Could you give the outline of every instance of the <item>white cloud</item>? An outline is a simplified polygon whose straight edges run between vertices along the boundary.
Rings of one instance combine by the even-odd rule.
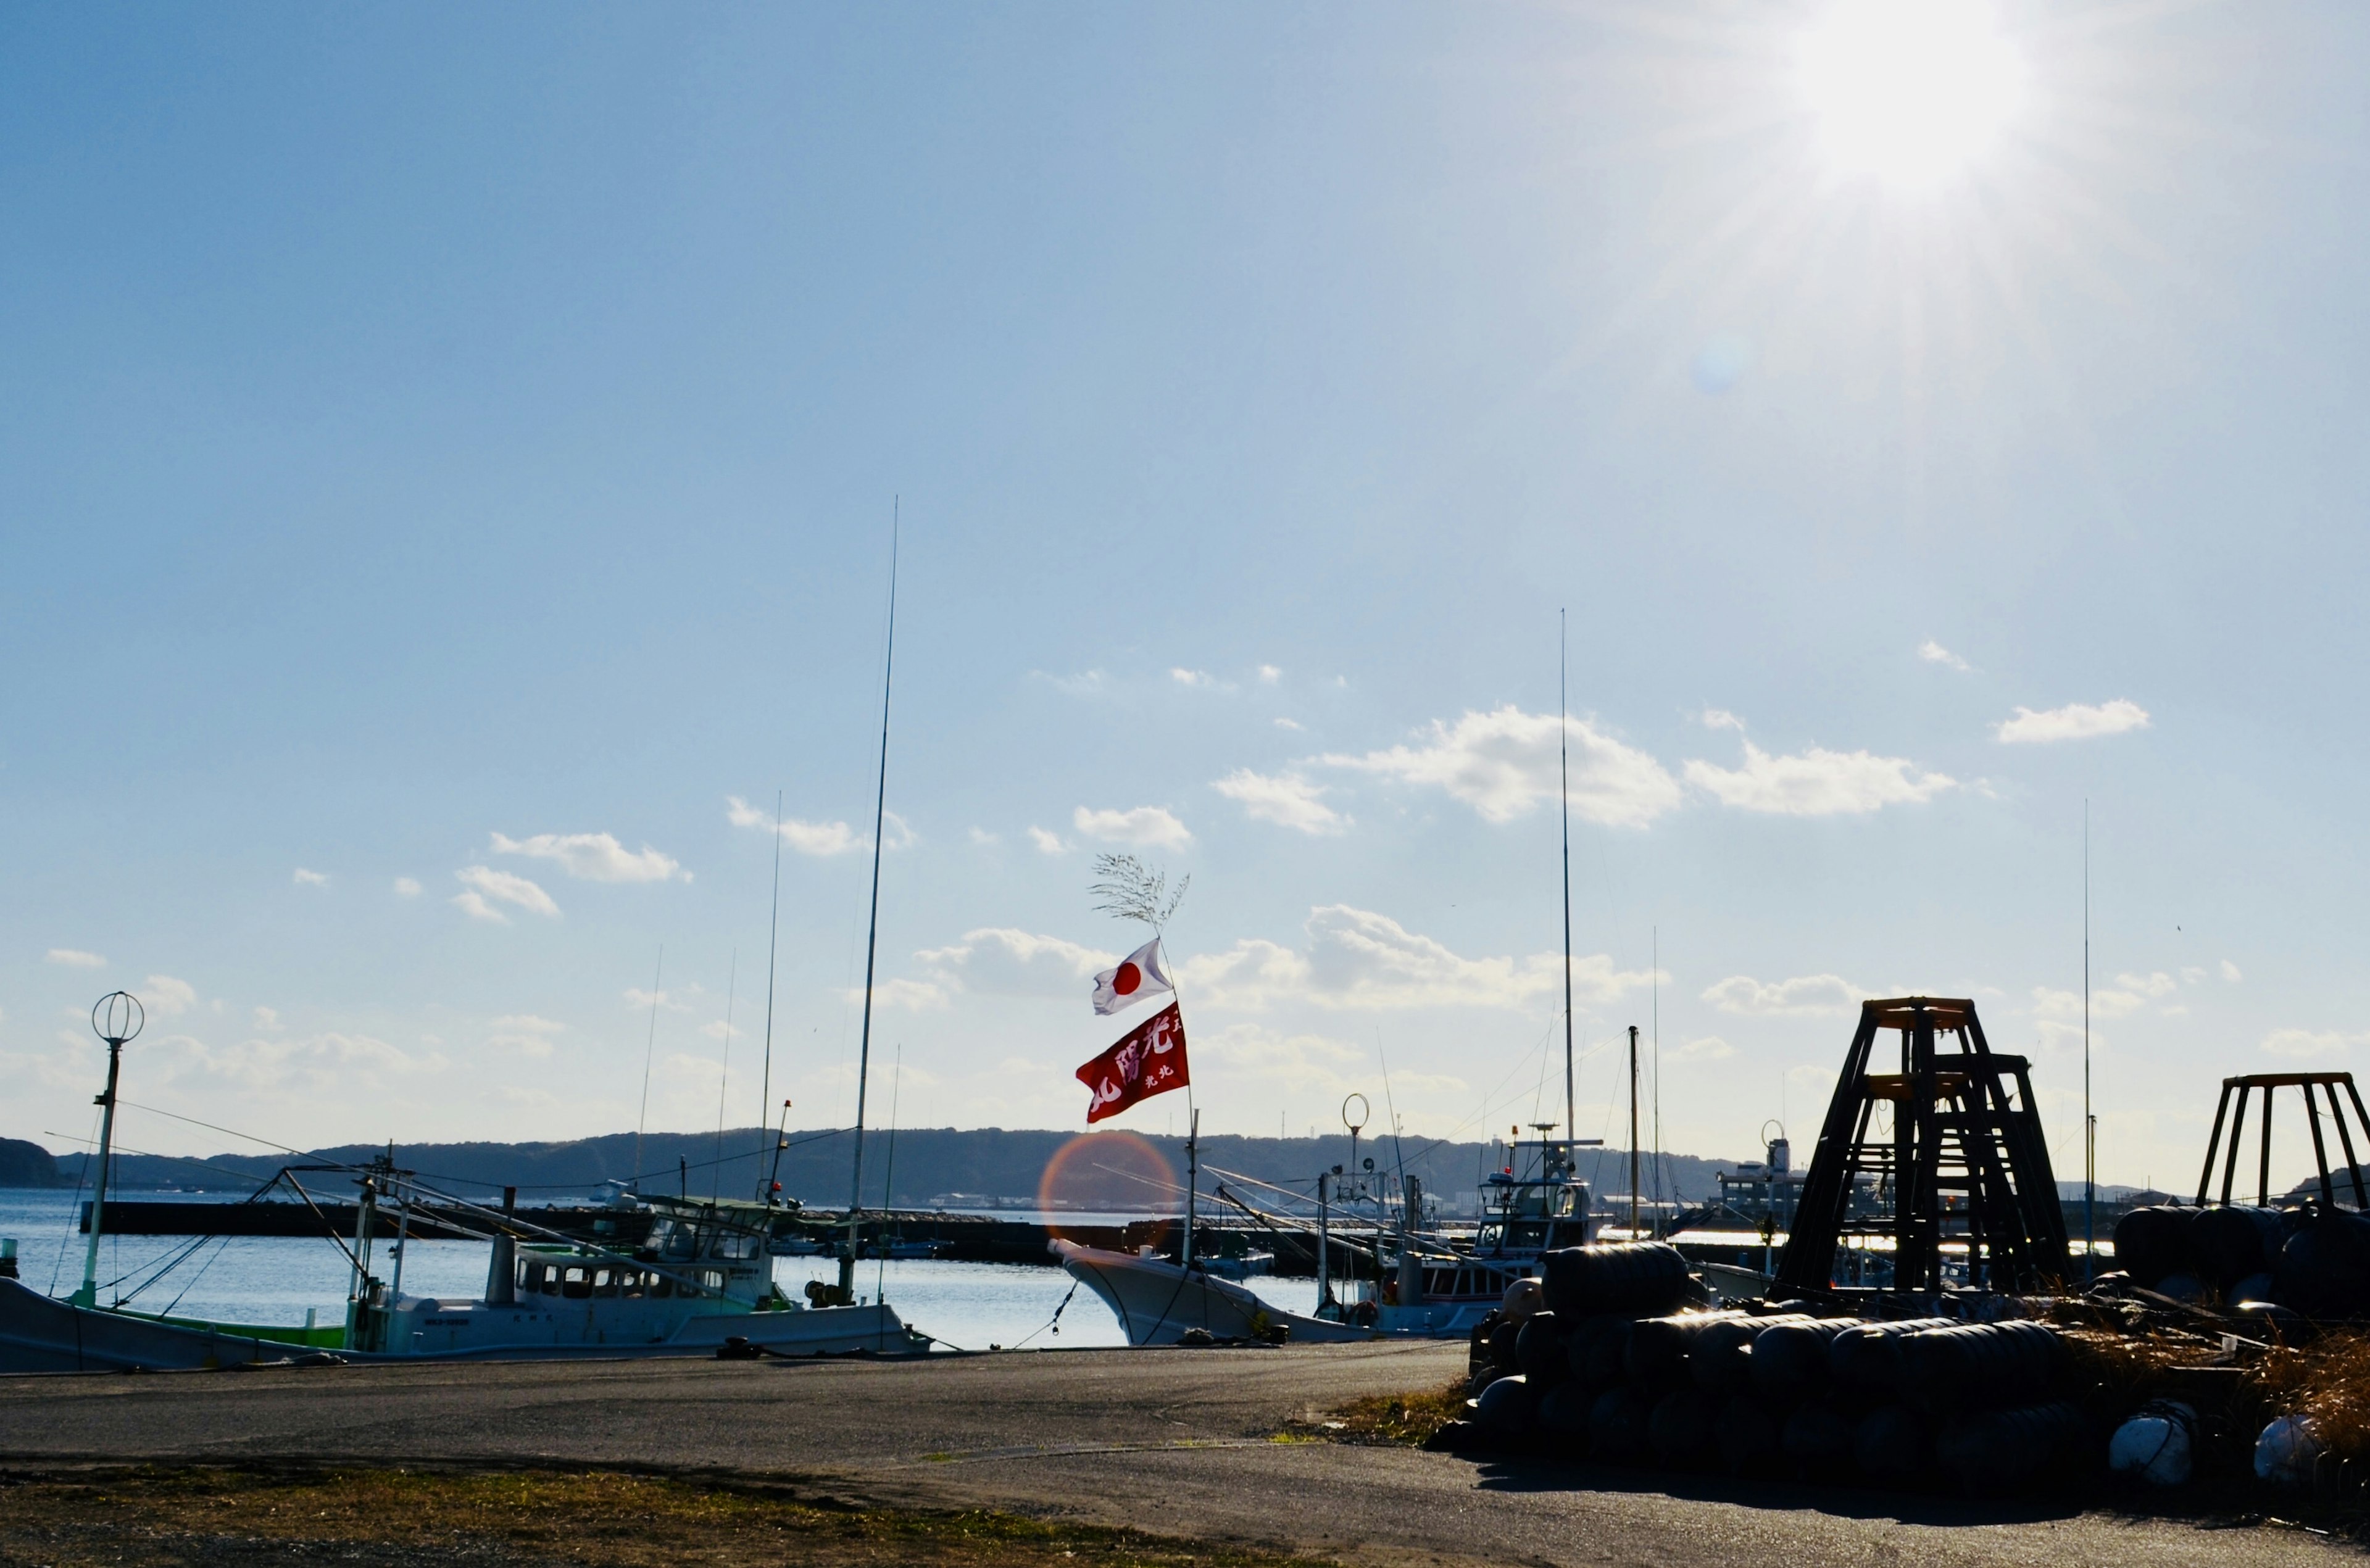
[[[480,865],[464,868],[454,874],[467,889],[452,901],[476,918],[508,923],[507,917],[486,901],[490,898],[549,917],[557,917],[560,911],[553,899],[536,883],[519,876]]]
[[[1041,853],[1057,856],[1067,853],[1068,847],[1057,834],[1033,824],[1028,830],[1034,847]]]
[[[301,886],[328,886],[331,878],[328,875],[299,866],[293,872],[292,884]]]
[[[1276,716],[1272,721],[1274,727],[1294,732],[1303,731],[1305,727],[1295,720],[1283,716]]]
[[[1150,847],[1182,849],[1191,841],[1191,835],[1179,818],[1164,807],[1146,806],[1126,810],[1092,810],[1081,805],[1074,810],[1074,829],[1084,835],[1103,841]]]
[[[2116,984],[2124,990],[2150,998],[2158,998],[2171,994],[2179,990],[2179,982],[2170,975],[2161,971],[2142,975],[2127,973],[2118,974],[2115,978]]]
[[[548,1058],[553,1052],[552,1036],[566,1030],[564,1024],[530,1014],[503,1015],[495,1019],[486,1043],[491,1047],[514,1050],[526,1057],[538,1059]]]
[[[1734,1047],[1719,1036],[1704,1036],[1662,1053],[1667,1060],[1683,1063],[1720,1061],[1731,1059],[1737,1054]]]
[[[1317,784],[1294,773],[1266,776],[1248,769],[1240,769],[1211,784],[1221,794],[1242,804],[1248,816],[1315,835],[1339,833],[1351,824],[1351,819],[1325,804],[1319,797],[1328,792],[1328,786]]]
[[[731,1038],[742,1038],[748,1035],[748,1030],[737,1024],[728,1024],[727,1021],[719,1018],[700,1025],[696,1032],[705,1036],[723,1042],[729,1035]]]
[[[917,952],[915,958],[937,972],[937,982],[942,987],[992,994],[1031,995],[1083,995],[1082,982],[1117,962],[1117,956],[1059,938],[1010,928],[986,928],[967,932],[957,944]]]
[[[1262,684],[1274,685],[1280,682],[1283,672],[1279,667],[1263,663],[1257,669],[1257,678]]]
[[[408,876],[397,876],[393,883],[393,889],[397,896],[408,898],[418,896],[422,890],[422,886],[417,879]]]
[[[969,830],[970,841],[976,847],[992,847],[1001,843],[1000,835],[989,830],[974,826]]]
[[[490,836],[493,853],[551,860],[577,879],[614,883],[662,882],[679,876],[686,882],[692,879],[676,860],[645,844],[639,852],[628,852],[610,833],[538,834],[519,841],[496,831]]]
[[[1747,1016],[1795,1015],[1800,1016],[1837,1016],[1857,1013],[1862,1001],[1877,993],[1833,974],[1820,974],[1766,983],[1746,976],[1731,976],[1705,990],[1700,999],[1722,1012]]]
[[[50,964],[72,967],[93,968],[104,967],[107,961],[101,955],[86,951],[64,948],[52,948],[46,952],[44,961]]]
[[[2221,961],[2220,969],[2223,978],[2226,982],[2238,983],[2243,978],[2240,969],[2231,961],[2226,959]]]
[[[2111,735],[2150,727],[2149,713],[2129,700],[2119,699],[2099,705],[2074,704],[2054,710],[2037,711],[2019,705],[2015,716],[1996,726],[1997,738],[2004,743],[2044,743]]]
[[[301,1039],[255,1037],[226,1047],[214,1047],[184,1035],[164,1042],[176,1049],[186,1065],[205,1077],[224,1081],[245,1093],[284,1103],[303,1094],[344,1093],[386,1088],[397,1079],[441,1072],[451,1064],[439,1053],[419,1058],[372,1036],[329,1033]]]
[[[282,1026],[275,1009],[259,1005],[252,1009],[254,1026],[266,1031],[277,1031]]]
[[[1182,964],[1179,977],[1201,1002],[1214,1007],[1254,1012],[1279,1001],[1302,1001],[1331,1009],[1388,1011],[1437,1007],[1520,1008],[1536,1001],[1561,1002],[1562,960],[1554,954],[1467,958],[1379,913],[1336,905],[1313,909],[1305,925],[1309,945],[1306,954],[1263,939],[1244,939],[1223,953],[1200,956]],[[1605,955],[1573,959],[1575,1001],[1609,1001],[1651,983],[1650,973],[1616,970]]]
[[[2035,988],[2031,993],[2034,1002],[2033,1012],[2037,1017],[2076,1022],[2083,1016],[2083,996],[2078,990]],[[2139,1012],[2147,1005],[2148,995],[2134,990],[2108,989],[2094,990],[2090,998],[2090,1015],[2095,1019],[2117,1018]]]
[[[1042,671],[1031,671],[1033,678],[1042,681],[1066,694],[1080,697],[1099,696],[1108,686],[1108,675],[1099,668],[1065,676],[1054,676]]]
[[[950,1004],[946,989],[937,983],[903,979],[894,979],[875,985],[873,994],[877,1007],[884,1011],[900,1009],[914,1012],[944,1010]],[[861,988],[846,988],[837,993],[849,1003],[860,1004],[864,994]]]
[[[1320,760],[1329,765],[1360,770],[1408,784],[1440,787],[1491,823],[1505,823],[1558,796],[1559,722],[1555,715],[1530,715],[1511,704],[1485,714],[1467,711],[1453,726],[1435,720],[1415,746],[1402,745],[1360,757],[1329,754]],[[1641,826],[1681,804],[1681,791],[1670,774],[1652,757],[1601,734],[1582,719],[1569,721],[1572,746],[1571,802],[1574,812],[1586,819],[1610,826]]]
[[[1198,955],[1179,965],[1179,978],[1189,983],[1198,1001],[1217,1009],[1261,1010],[1273,1000],[1304,997],[1311,993],[1308,958],[1295,950],[1265,939],[1241,939],[1225,952]]]
[[[799,853],[824,858],[869,848],[870,839],[844,821],[812,822],[787,818],[778,825],[782,841]],[[728,818],[732,825],[765,831],[775,826],[769,816],[736,796],[728,796]],[[884,814],[888,831],[883,848],[892,851],[904,849],[918,841],[918,835],[894,811]]]
[[[145,979],[137,994],[146,1013],[162,1018],[180,1014],[195,1005],[198,996],[190,983],[169,976],[152,974]]]
[[[1925,661],[1940,664],[1962,672],[1970,671],[1973,668],[1967,660],[1930,638],[1921,644],[1917,651],[1918,658]]]
[[[1956,781],[1935,773],[1918,773],[1906,759],[1878,757],[1865,750],[1843,754],[1814,747],[1798,755],[1770,757],[1748,740],[1743,743],[1745,761],[1742,769],[1727,770],[1699,760],[1685,763],[1685,778],[1731,807],[1768,814],[1819,816],[1871,812],[1893,804],[1921,803],[1955,785]]]
[[[675,992],[663,989],[654,992],[649,990],[629,987],[621,993],[626,1006],[629,1011],[641,1012],[650,1010],[654,1004],[666,1011],[687,1013],[691,1011],[690,1006],[680,1000]],[[697,994],[699,988],[693,987],[690,994]]]
[[[2350,1035],[2333,1031],[2317,1032],[2290,1028],[2272,1031],[2260,1043],[2259,1049],[2267,1054],[2289,1058],[2339,1057],[2346,1054],[2353,1046],[2370,1039],[2370,1036],[2356,1034]]]
[[[1271,1116],[1279,1103],[1317,1101],[1330,1109],[1349,1092],[1372,1089],[1375,1080],[1368,1051],[1349,1042],[1317,1034],[1276,1032],[1252,1022],[1234,1022],[1194,1039],[1196,1057],[1224,1065],[1225,1081],[1251,1089]],[[1467,1081],[1452,1075],[1414,1071],[1402,1067],[1392,1074],[1392,1089],[1411,1122],[1447,1104],[1466,1102],[1472,1090]]]
[[[1209,687],[1214,684],[1214,680],[1207,672],[1181,668],[1173,668],[1169,672],[1171,679],[1179,684],[1190,687]]]
[[[1728,711],[1716,708],[1706,708],[1700,715],[1700,721],[1706,728],[1716,730],[1730,729],[1741,731],[1745,727],[1743,720],[1737,715]]]

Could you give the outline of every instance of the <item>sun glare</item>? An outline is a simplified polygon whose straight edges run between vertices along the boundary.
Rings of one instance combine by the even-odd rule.
[[[1929,184],[1959,171],[1981,155],[2014,118],[2024,96],[2025,67],[1980,0],[1842,0],[1803,40],[1800,59],[1801,88],[1818,124],[1822,150],[1834,171],[1910,186]]]

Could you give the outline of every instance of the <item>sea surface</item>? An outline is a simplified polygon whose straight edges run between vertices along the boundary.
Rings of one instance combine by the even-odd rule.
[[[340,1249],[330,1242],[280,1238],[223,1238],[103,1235],[97,1269],[102,1301],[128,1295],[132,1308],[224,1322],[275,1325],[303,1325],[311,1311],[325,1324],[342,1322],[351,1272]],[[911,1260],[860,1263],[856,1286],[864,1298],[886,1298],[905,1321],[953,1348],[1119,1346],[1126,1342],[1116,1320],[1102,1303],[1057,1267]],[[87,1239],[74,1230],[83,1196],[69,1190],[0,1189],[0,1237],[17,1240],[21,1283],[49,1294],[65,1296],[80,1283]],[[478,1242],[414,1240],[403,1262],[402,1288],[407,1294],[477,1298],[485,1287],[490,1245]],[[1276,1307],[1305,1313],[1316,1305],[1315,1280],[1260,1278],[1250,1288]],[[830,1258],[775,1259],[775,1278],[795,1300],[809,1279],[835,1279],[837,1264]],[[995,1218],[1119,1222],[1134,1216],[1045,1216],[995,1210]],[[384,1279],[394,1270],[383,1242],[373,1268]]]

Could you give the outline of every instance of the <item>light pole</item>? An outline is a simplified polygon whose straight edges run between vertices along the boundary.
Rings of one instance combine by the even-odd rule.
[[[105,1092],[97,1100],[103,1112],[83,1282],[71,1299],[75,1305],[85,1308],[96,1307],[96,1276],[110,1153],[121,1049],[144,1026],[144,1010],[136,997],[120,990],[98,1000],[91,1013],[93,1029],[109,1047],[109,1063]]]

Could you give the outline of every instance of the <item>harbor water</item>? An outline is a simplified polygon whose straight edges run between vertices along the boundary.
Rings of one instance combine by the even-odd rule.
[[[323,1324],[342,1322],[351,1271],[341,1250],[330,1242],[301,1239],[108,1235],[101,1238],[98,1275],[103,1302],[129,1294],[132,1309],[233,1322],[300,1326],[312,1311]],[[1118,1322],[1091,1292],[1080,1288],[1053,1322],[1075,1282],[1050,1260],[1045,1267],[920,1260],[863,1261],[857,1271],[857,1289],[864,1298],[885,1297],[905,1321],[951,1348],[1118,1346],[1126,1342]],[[61,1297],[79,1285],[87,1239],[75,1230],[82,1196],[69,1190],[0,1189],[0,1236],[17,1240],[22,1284]],[[471,1299],[484,1291],[490,1247],[482,1242],[414,1240],[403,1262],[402,1288],[407,1294]],[[774,1276],[786,1296],[801,1300],[807,1280],[836,1278],[836,1261],[818,1256],[775,1259]],[[1316,1305],[1314,1279],[1261,1277],[1248,1286],[1273,1306],[1306,1314]],[[395,1266],[382,1240],[373,1267],[385,1279]]]

